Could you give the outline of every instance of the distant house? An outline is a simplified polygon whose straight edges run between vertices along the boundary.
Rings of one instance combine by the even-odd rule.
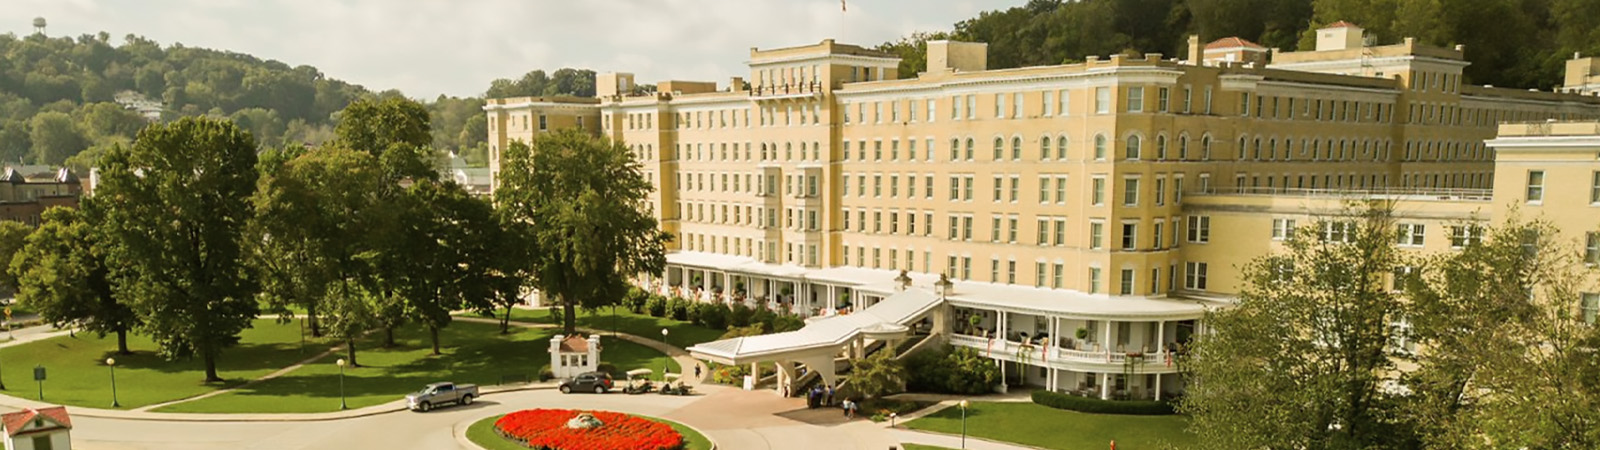
[[[123,91],[118,93],[114,97],[114,101],[128,110],[134,111],[149,122],[155,122],[159,121],[164,110],[164,103],[146,99],[144,95],[140,93],[132,91]]]
[[[456,155],[452,154],[449,160],[449,167],[448,172],[454,181],[465,189],[471,194],[477,196],[485,196],[490,193],[492,180],[490,169],[486,167],[469,167],[464,159]]]
[[[71,450],[70,432],[72,427],[69,415],[63,406],[35,410],[27,409],[17,412],[0,415],[0,421],[3,425],[5,433],[4,440],[5,448],[9,450]]]
[[[79,197],[83,191],[83,185],[80,180],[70,169],[58,167],[38,165],[15,165],[5,167],[0,176],[0,220],[12,220],[22,222],[32,226],[38,226],[40,216],[44,210],[54,206],[77,207]]]

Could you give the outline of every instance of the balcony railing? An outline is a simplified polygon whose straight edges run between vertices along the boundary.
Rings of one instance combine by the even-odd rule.
[[[1354,198],[1395,198],[1415,200],[1440,200],[1491,201],[1493,192],[1491,189],[1437,188],[1387,188],[1365,189],[1299,188],[1271,187],[1215,187],[1208,189],[1190,193],[1195,195],[1284,196]]]

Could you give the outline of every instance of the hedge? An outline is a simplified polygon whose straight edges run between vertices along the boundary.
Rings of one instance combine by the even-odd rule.
[[[1032,401],[1037,404],[1053,408],[1089,413],[1104,414],[1145,415],[1171,415],[1176,413],[1171,403],[1158,401],[1114,401],[1083,397],[1041,390],[1037,390],[1032,393]]]

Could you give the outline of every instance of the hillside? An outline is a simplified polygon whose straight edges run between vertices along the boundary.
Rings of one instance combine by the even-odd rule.
[[[1171,56],[1184,54],[1187,34],[1198,34],[1206,41],[1235,35],[1285,52],[1313,45],[1315,28],[1342,20],[1359,24],[1375,35],[1378,43],[1395,43],[1406,37],[1416,37],[1421,43],[1447,47],[1463,43],[1470,66],[1464,70],[1469,83],[1510,87],[1550,89],[1560,82],[1563,61],[1576,52],[1600,55],[1600,1],[1584,0],[1032,0],[1019,7],[986,12],[955,24],[951,29],[919,33],[877,47],[903,56],[901,76],[913,76],[925,68],[922,41],[948,38],[989,43],[989,68],[1008,68],[1080,61],[1089,55],[1105,55],[1124,52],[1159,52]]]

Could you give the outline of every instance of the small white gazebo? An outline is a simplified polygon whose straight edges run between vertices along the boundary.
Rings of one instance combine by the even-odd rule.
[[[557,378],[567,378],[574,377],[580,374],[597,370],[600,362],[600,338],[596,336],[583,337],[578,335],[568,336],[557,334],[551,338],[549,350],[551,357],[551,372]]]
[[[4,423],[4,447],[9,450],[71,450],[70,432],[72,428],[70,417],[65,408],[58,406],[49,408],[33,409],[25,409],[19,412],[7,413],[0,417],[0,423]]]

